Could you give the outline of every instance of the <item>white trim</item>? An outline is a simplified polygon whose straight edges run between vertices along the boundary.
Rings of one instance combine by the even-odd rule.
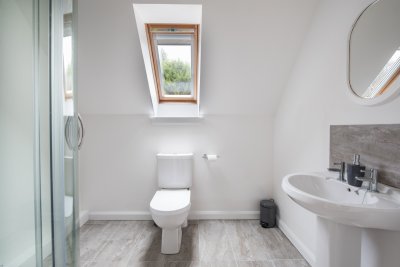
[[[158,117],[152,116],[154,117],[150,117],[150,122],[151,120],[152,125],[185,125],[185,126],[190,124],[191,125],[202,123],[204,121],[204,117],[200,116],[196,117]]]
[[[277,216],[277,223],[279,228],[293,244],[307,261],[311,266],[315,266],[315,254],[303,243],[287,225],[286,223]]]
[[[79,216],[79,227],[82,227],[89,219],[89,212],[86,210],[82,210],[84,211],[80,211]]]
[[[89,215],[89,219],[92,220],[152,220],[152,218],[150,212],[146,212],[126,211],[108,211],[103,212],[90,212]]]
[[[227,219],[231,220],[242,219],[259,219],[259,216],[260,212],[258,211],[193,211],[189,213],[188,219],[191,220],[200,220],[221,219]]]
[[[198,104],[191,103],[181,102],[183,103],[171,102],[165,102],[158,104],[157,112],[155,112],[153,117],[166,118],[196,118],[200,117],[199,108],[199,102],[196,103]]]
[[[189,213],[188,220],[198,220],[221,219],[229,219],[233,220],[238,219],[259,219],[259,211],[193,211]],[[129,211],[111,211],[107,212],[89,212],[89,220],[152,220],[150,212],[146,212],[142,211],[141,212]]]

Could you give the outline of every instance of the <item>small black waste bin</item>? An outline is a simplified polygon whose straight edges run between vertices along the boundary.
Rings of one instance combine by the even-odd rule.
[[[270,200],[261,200],[260,203],[260,223],[262,227],[266,228],[270,228],[275,227],[276,223],[276,205],[273,199],[268,199]]]

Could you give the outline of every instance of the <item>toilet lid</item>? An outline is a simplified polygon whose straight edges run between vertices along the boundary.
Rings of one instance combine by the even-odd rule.
[[[187,208],[190,204],[190,190],[184,189],[163,189],[165,190],[160,190],[156,192],[151,201],[150,204],[151,209],[161,212],[173,212],[181,210]]]

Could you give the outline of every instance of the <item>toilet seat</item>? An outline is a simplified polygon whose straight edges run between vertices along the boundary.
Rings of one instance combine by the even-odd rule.
[[[162,215],[170,215],[179,214],[188,211],[190,208],[191,203],[190,202],[190,190],[186,189],[163,189],[157,191],[153,197],[150,203],[150,208],[153,214]]]

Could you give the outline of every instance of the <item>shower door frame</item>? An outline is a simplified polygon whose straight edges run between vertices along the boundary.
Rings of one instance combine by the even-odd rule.
[[[68,233],[68,227],[65,218],[65,166],[64,162],[65,148],[64,102],[63,44],[64,10],[64,0],[51,0],[51,88],[51,121],[52,187],[52,216],[53,222],[52,227],[53,245],[53,266],[79,266],[79,228],[78,185],[77,181],[78,171],[78,141],[77,130],[78,124],[76,78],[76,33],[77,1],[73,0],[73,18],[72,35],[73,43],[72,47],[73,63],[73,101],[74,113],[71,121],[72,133],[70,137],[73,141],[73,161],[72,165],[73,203],[73,207],[71,233]],[[71,247],[68,247],[68,235],[72,234]]]

